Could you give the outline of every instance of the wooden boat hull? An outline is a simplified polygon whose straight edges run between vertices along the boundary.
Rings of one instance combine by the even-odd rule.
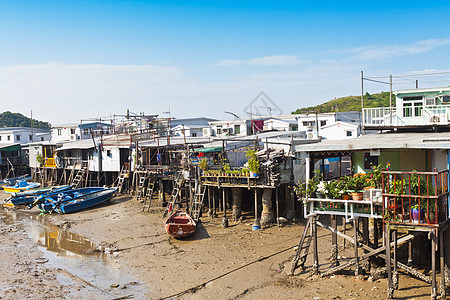
[[[70,213],[89,208],[100,204],[110,200],[117,189],[113,188],[94,187],[92,188],[85,188],[75,189],[60,193],[53,193],[44,197],[42,203],[38,204],[41,211],[46,212],[51,212],[55,211],[61,213]]]
[[[82,210],[96,206],[108,201],[112,198],[114,194],[117,190],[117,188],[109,188],[102,191],[86,195],[78,199],[66,202],[60,205],[58,212],[65,214],[70,213],[76,212]]]
[[[5,192],[11,193],[15,193],[24,191],[30,189],[36,188],[40,186],[40,183],[29,183],[28,185],[22,186],[16,184],[15,186],[6,186],[3,188]]]
[[[35,189],[29,190],[23,191],[25,192],[13,193],[12,199],[11,197],[10,199],[11,201],[15,206],[26,205],[32,204],[39,196],[43,197],[54,193],[58,193],[71,189],[71,185],[64,185],[66,186],[61,186],[42,188]]]
[[[182,238],[187,237],[193,234],[196,230],[196,223],[185,211],[177,210],[166,220],[165,225],[166,232],[171,235],[177,238]]]

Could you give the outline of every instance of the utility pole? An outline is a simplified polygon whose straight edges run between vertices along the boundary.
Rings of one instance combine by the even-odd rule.
[[[390,75],[390,125],[392,125],[392,75]]]
[[[360,125],[362,130],[363,128],[363,120],[364,116],[363,107],[364,91],[364,87],[363,82],[364,80],[363,71],[361,71],[361,112]]]

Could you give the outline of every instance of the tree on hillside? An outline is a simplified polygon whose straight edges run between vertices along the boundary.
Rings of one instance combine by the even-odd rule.
[[[19,113],[13,113],[9,111],[7,111],[0,114],[0,127],[31,127],[31,123],[33,120],[33,127],[36,128],[45,129],[49,129],[51,128],[51,124],[47,122],[39,121],[34,119],[32,120],[29,118]]]
[[[361,96],[348,96],[328,101],[319,105],[304,108],[300,108],[292,112],[292,114],[300,114],[317,111],[321,113],[337,112],[338,111],[342,112],[351,111],[361,111]],[[389,107],[389,92],[383,92],[376,94],[369,94],[367,91],[364,97],[364,108],[379,107]]]

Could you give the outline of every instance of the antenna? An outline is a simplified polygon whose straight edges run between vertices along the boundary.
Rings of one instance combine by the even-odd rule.
[[[230,114],[234,116],[236,118],[234,119],[239,119],[239,116],[236,114],[232,112],[224,111],[224,113]]]

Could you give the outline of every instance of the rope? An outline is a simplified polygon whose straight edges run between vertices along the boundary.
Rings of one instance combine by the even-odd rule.
[[[274,253],[258,259],[254,261],[244,265],[231,270],[227,272],[215,277],[196,286],[190,288],[181,292],[168,296],[161,298],[162,299],[169,299],[181,296],[191,292],[195,292],[197,290],[206,286],[209,282],[214,281],[239,270],[256,263],[259,262],[263,261],[269,258],[287,251],[292,249],[297,246],[297,244],[289,247]]]

